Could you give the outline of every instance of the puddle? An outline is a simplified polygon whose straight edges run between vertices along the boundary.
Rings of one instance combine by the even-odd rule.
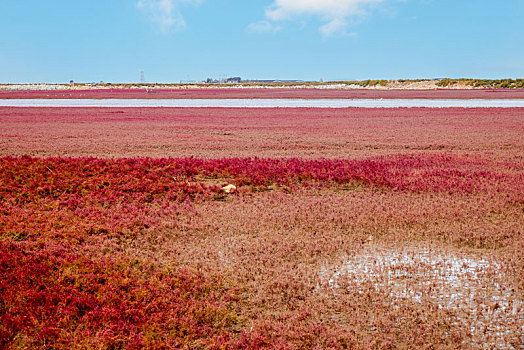
[[[414,107],[441,108],[457,107],[466,108],[503,108],[524,107],[524,99],[0,99],[0,106],[5,107],[125,107],[162,107],[185,108],[202,108],[206,107],[221,108],[347,108],[351,107],[370,108],[410,108]]]
[[[342,278],[357,282],[372,281],[376,287],[390,291],[390,296],[395,299],[416,302],[427,302],[452,311],[456,314],[461,324],[470,327],[474,346],[484,347],[488,344],[497,348],[512,349],[514,344],[524,344],[524,307],[523,298],[513,289],[510,278],[503,273],[500,262],[493,256],[470,253],[450,249],[415,247],[405,247],[397,249],[378,247],[366,247],[363,251],[347,256],[344,264],[335,270],[324,267],[321,271],[321,276],[331,288],[340,288],[339,282]],[[521,334],[515,336],[515,329]]]

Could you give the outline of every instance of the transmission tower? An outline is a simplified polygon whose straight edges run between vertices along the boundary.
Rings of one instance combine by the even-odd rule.
[[[145,71],[140,71],[140,83],[145,83],[144,72]]]

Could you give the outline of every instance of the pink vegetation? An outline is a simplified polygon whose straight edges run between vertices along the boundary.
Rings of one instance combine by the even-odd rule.
[[[31,98],[95,98],[104,99],[109,98],[128,99],[144,99],[211,98],[292,98],[310,99],[331,98],[389,98],[400,99],[404,98],[441,99],[479,99],[524,98],[524,89],[491,89],[457,90],[444,89],[440,90],[382,90],[360,89],[351,90],[333,89],[313,89],[309,88],[295,89],[290,88],[246,89],[233,88],[221,89],[204,89],[161,89],[157,90],[135,89],[105,89],[50,91],[27,90],[9,91],[0,91],[0,99],[14,98],[18,99]]]
[[[377,155],[420,152],[491,153],[488,157],[514,157],[524,150],[524,112],[519,108],[503,109],[429,109],[425,108],[403,109],[362,109],[356,108],[336,110],[314,109],[251,109],[203,108],[193,109],[145,108],[0,108],[0,155],[128,157],[143,156],[160,157],[185,157],[192,156],[206,158],[239,157],[332,158],[359,158]]]
[[[494,165],[477,156],[436,155],[406,155],[359,160],[244,159],[155,159],[143,158],[112,160],[89,158],[23,158],[5,157],[0,159],[0,197],[2,208],[0,215],[0,290],[2,294],[0,344],[7,346],[45,348],[47,343],[62,348],[74,344],[90,347],[141,347],[282,348],[300,347],[320,341],[342,349],[346,343],[364,346],[372,340],[367,333],[362,339],[347,334],[338,339],[336,329],[328,330],[321,324],[308,320],[313,314],[301,308],[290,316],[295,319],[289,329],[281,323],[259,323],[256,331],[234,330],[238,321],[234,306],[240,301],[239,291],[224,287],[216,277],[182,270],[167,271],[149,262],[118,255],[118,259],[91,257],[89,252],[114,240],[128,239],[161,229],[165,219],[182,217],[196,211],[193,204],[226,199],[219,184],[234,182],[238,190],[233,196],[249,196],[255,192],[278,188],[285,192],[311,189],[366,188],[376,191],[414,192],[493,195],[512,205],[523,204],[523,169],[521,164],[508,162]],[[293,292],[295,287],[273,286],[269,278],[266,288]],[[434,341],[446,336],[436,332],[422,342]],[[465,336],[459,332],[451,341],[458,342]],[[198,234],[198,228],[192,228],[191,234]],[[385,312],[393,312],[384,304]]]
[[[417,347],[468,348],[476,344],[510,348],[522,344],[523,310],[515,296],[515,308],[493,302],[498,292],[495,286],[484,286],[494,299],[475,298],[474,304],[458,304],[457,308],[444,308],[429,299],[395,298],[390,288],[340,275],[338,288],[318,277],[341,269],[349,254],[354,254],[367,245],[384,244],[394,247],[424,242],[497,255],[501,268],[484,272],[499,276],[510,276],[515,288],[524,288],[524,240],[522,236],[524,195],[524,115],[521,109],[397,109],[367,110],[270,109],[256,110],[225,109],[0,108],[0,265],[0,348],[195,348],[228,349],[404,348]],[[475,317],[507,321],[504,329],[480,324]],[[423,291],[433,286],[411,279],[408,265],[408,288]],[[230,194],[222,190],[227,183],[237,186]],[[468,281],[456,281],[470,294]]]

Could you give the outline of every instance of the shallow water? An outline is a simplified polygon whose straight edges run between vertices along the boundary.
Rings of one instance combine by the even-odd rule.
[[[369,108],[404,108],[416,107],[439,108],[461,107],[466,108],[524,108],[524,99],[0,99],[0,107],[121,107],[162,107],[195,108],[215,107],[230,108],[348,108],[352,107]]]
[[[504,273],[499,262],[495,256],[483,255],[442,248],[406,247],[399,249],[370,246],[363,250],[347,256],[344,263],[336,268],[325,266],[321,269],[321,276],[330,288],[340,289],[344,281],[353,281],[357,285],[370,280],[377,288],[388,290],[392,299],[434,304],[441,308],[454,312],[461,324],[468,324],[474,343],[479,346],[488,343],[497,348],[513,348],[510,343],[524,341],[524,337],[520,339],[511,339],[512,329],[519,329],[524,336],[524,303],[522,296],[518,295],[511,283],[511,278]]]

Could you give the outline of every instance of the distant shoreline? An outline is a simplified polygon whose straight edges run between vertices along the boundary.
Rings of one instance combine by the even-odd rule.
[[[520,88],[506,89],[491,89],[481,88],[459,89],[442,88],[434,89],[407,89],[352,88],[276,87],[240,87],[232,86],[227,88],[207,86],[199,87],[188,86],[175,88],[166,88],[162,86],[134,88],[126,88],[112,85],[104,87],[91,88],[81,87],[64,87],[52,89],[45,85],[49,89],[40,89],[23,87],[4,89],[0,88],[0,99],[139,99],[267,99],[401,99],[524,99],[524,89]]]
[[[131,89],[154,90],[177,90],[200,89],[309,89],[366,90],[468,90],[489,89],[524,89],[524,79],[506,79],[494,80],[472,79],[436,79],[430,80],[418,79],[416,80],[374,80],[352,81],[312,82],[252,82],[230,83],[102,83],[80,83],[58,84],[34,83],[12,84],[0,84],[0,91],[34,90],[39,91],[56,91],[118,89],[126,90]]]

